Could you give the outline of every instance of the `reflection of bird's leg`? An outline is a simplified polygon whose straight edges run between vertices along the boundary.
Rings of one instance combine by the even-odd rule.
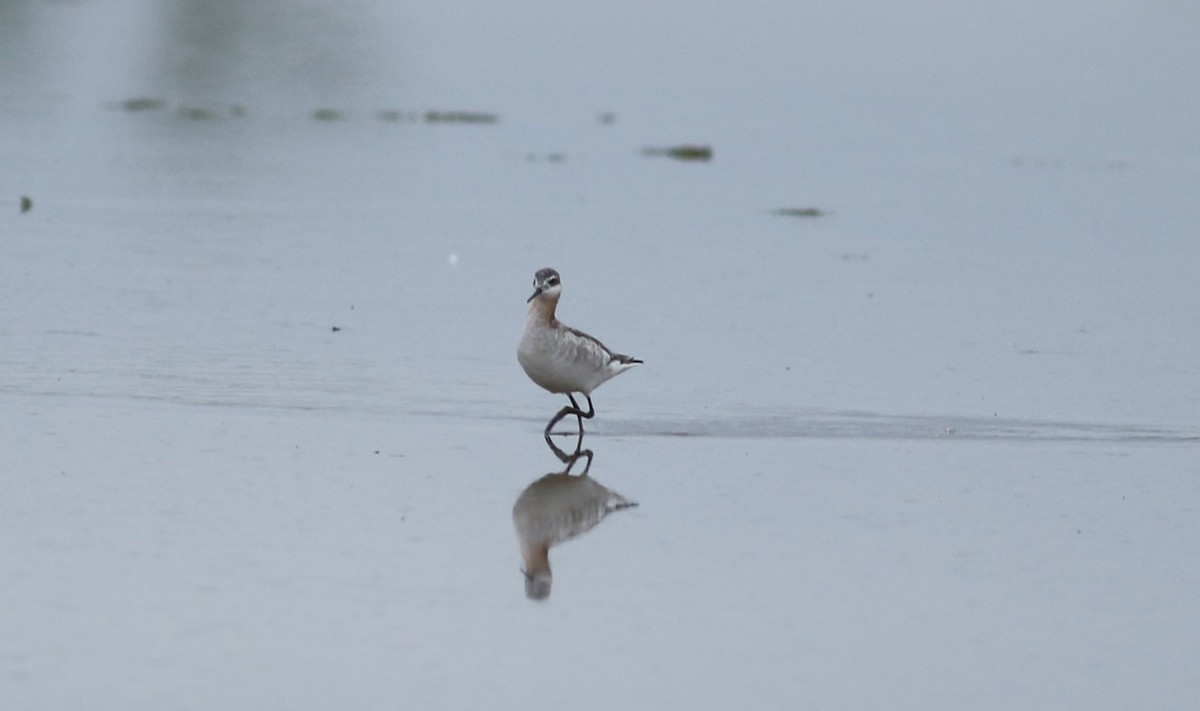
[[[570,460],[571,456],[554,444],[551,438],[549,431],[544,433],[545,441],[555,455],[561,462],[566,463]],[[578,452],[578,446],[577,444],[576,452]]]
[[[579,434],[574,452],[568,454],[554,443],[549,433],[545,433],[544,437],[548,446],[558,459],[567,466],[562,474],[570,474],[572,468],[579,459],[586,457],[587,463],[579,476],[586,476],[590,468],[592,462],[593,454],[592,450],[582,450],[583,433]]]
[[[580,476],[587,476],[591,466],[593,457],[593,453],[591,449],[582,450],[582,444],[584,433],[581,427],[578,435],[576,447],[574,453],[569,457],[569,461],[564,473],[569,475],[573,466],[582,457],[586,457],[587,462]],[[591,414],[594,415],[594,409]],[[591,405],[589,397],[589,405]]]
[[[577,451],[569,457],[570,461],[563,473],[569,475],[572,468],[580,458],[586,457],[587,462],[583,470],[578,476],[584,477],[588,475],[593,457],[593,453],[590,449],[579,451],[577,447]]]

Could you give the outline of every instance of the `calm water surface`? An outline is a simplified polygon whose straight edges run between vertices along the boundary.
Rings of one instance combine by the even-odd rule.
[[[1194,287],[1200,201],[1196,11],[1182,6],[1062,5],[798,8],[791,4],[517,5],[261,2],[0,4],[0,445],[7,455],[0,512],[0,707],[66,709],[103,699],[114,708],[551,705],[568,708],[921,707],[1173,708],[1199,695],[1197,589],[1200,291]],[[561,403],[527,381],[514,360],[532,272],[549,265],[565,276],[560,318],[647,362],[596,392],[588,479],[545,478],[564,469],[539,432]],[[528,600],[521,543],[533,528],[551,540],[552,595]],[[544,507],[514,524],[514,506],[539,481],[561,486]],[[604,490],[640,504],[591,519]],[[680,160],[665,148],[709,149],[707,160]]]

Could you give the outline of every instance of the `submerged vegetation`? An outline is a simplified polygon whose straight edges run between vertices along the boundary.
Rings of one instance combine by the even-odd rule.
[[[710,161],[713,156],[713,148],[708,145],[684,145],[665,147],[647,147],[642,150],[643,156],[663,156],[683,161]]]
[[[188,120],[197,121],[211,120],[217,116],[212,110],[206,108],[194,106],[180,106],[176,112],[180,117]]]
[[[160,98],[146,97],[136,97],[125,100],[118,105],[120,109],[131,113],[136,112],[160,110],[166,106],[166,101]]]
[[[481,111],[447,110],[415,110],[379,109],[373,114],[377,120],[388,123],[467,124],[480,125],[497,124],[500,119],[498,114]],[[131,113],[160,111],[171,107],[173,102],[159,97],[140,96],[106,104],[106,108]],[[181,103],[174,106],[174,113],[179,117],[190,120],[205,120],[219,118],[225,115],[225,109],[200,106],[193,104]],[[347,119],[347,112],[333,107],[316,107],[307,114],[311,120],[323,122],[339,122]],[[239,103],[228,107],[228,116],[240,118],[247,115],[247,109]]]
[[[390,123],[398,123],[402,122],[415,123],[419,121],[421,115],[417,112],[407,112],[394,109],[386,109],[375,112],[378,120]]]
[[[438,111],[430,110],[425,113],[425,123],[457,123],[480,124],[492,124],[499,122],[499,115],[491,113],[464,111]]]
[[[330,122],[339,121],[343,119],[344,117],[343,113],[335,109],[327,108],[320,108],[313,111],[311,116],[315,121]]]
[[[182,103],[175,106],[173,113],[180,118],[193,121],[200,121],[221,118],[226,115],[239,118],[244,117],[247,111],[240,105],[233,105],[226,107],[216,107]],[[171,103],[161,97],[142,97],[130,98],[122,101],[106,104],[106,108],[131,113],[157,112],[167,109]]]
[[[806,207],[804,208],[781,208],[773,210],[772,214],[779,216],[807,218],[815,218],[825,216],[829,214],[828,212],[815,207]]]

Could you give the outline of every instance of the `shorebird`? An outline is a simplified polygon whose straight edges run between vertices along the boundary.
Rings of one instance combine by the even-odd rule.
[[[533,284],[535,289],[527,301],[530,305],[522,337],[517,352],[518,360],[531,381],[550,392],[566,394],[571,404],[562,408],[549,422],[544,432],[549,435],[554,425],[569,415],[576,415],[581,435],[583,431],[582,419],[593,417],[595,413],[590,393],[604,382],[642,362],[636,358],[615,353],[594,337],[559,322],[554,315],[561,293],[561,277],[555,269],[544,268],[535,272]],[[574,397],[574,393],[582,393],[588,401],[588,411],[584,413]]]

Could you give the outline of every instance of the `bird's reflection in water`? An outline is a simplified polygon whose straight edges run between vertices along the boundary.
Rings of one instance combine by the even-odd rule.
[[[520,495],[514,505],[512,514],[524,565],[526,597],[541,601],[551,594],[552,575],[548,555],[551,547],[591,529],[612,512],[638,504],[601,485],[588,475],[592,462],[592,450],[582,450],[582,434],[577,441],[575,451],[569,454],[558,448],[547,434],[546,443],[566,466],[563,471],[548,474],[531,483]],[[579,474],[571,474],[571,470],[581,459],[587,462]]]

